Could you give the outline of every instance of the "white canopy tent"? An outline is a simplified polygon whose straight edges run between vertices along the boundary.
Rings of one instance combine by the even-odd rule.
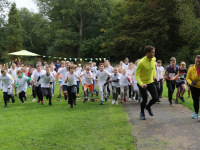
[[[12,55],[21,56],[41,56],[39,54],[33,53],[26,50],[22,50],[20,51],[15,52],[11,53],[8,53],[8,55]]]

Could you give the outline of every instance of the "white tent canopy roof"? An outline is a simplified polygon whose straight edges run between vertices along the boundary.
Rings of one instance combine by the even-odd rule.
[[[41,56],[39,54],[33,53],[26,50],[22,50],[20,51],[15,52],[11,53],[8,53],[8,55],[12,55],[21,56]]]

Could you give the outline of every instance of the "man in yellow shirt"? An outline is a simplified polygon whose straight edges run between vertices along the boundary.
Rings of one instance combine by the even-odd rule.
[[[135,74],[135,77],[138,83],[138,85],[142,98],[141,109],[140,116],[141,120],[146,120],[146,119],[144,111],[145,107],[151,117],[152,115],[153,117],[153,113],[151,109],[151,106],[156,103],[157,100],[158,102],[158,94],[155,86],[154,81],[157,82],[155,65],[156,59],[154,56],[155,54],[155,48],[152,46],[146,46],[145,49],[146,56],[141,59],[138,64],[137,67]],[[147,105],[147,90],[149,91],[152,97],[152,98]]]

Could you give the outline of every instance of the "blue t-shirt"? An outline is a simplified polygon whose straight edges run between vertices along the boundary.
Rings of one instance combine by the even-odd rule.
[[[60,63],[56,63],[55,66],[57,71],[61,66],[61,64]]]
[[[173,68],[171,65],[168,65],[166,68],[167,73],[168,71],[167,75],[167,79],[171,78],[169,77],[173,77],[178,73],[179,69],[179,68],[176,64]]]

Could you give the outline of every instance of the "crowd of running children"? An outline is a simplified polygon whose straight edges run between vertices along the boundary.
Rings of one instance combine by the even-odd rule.
[[[33,63],[26,66],[20,63],[16,65],[13,63],[10,67],[6,66],[1,68],[0,75],[0,87],[3,92],[5,107],[7,107],[7,103],[9,103],[11,98],[13,104],[15,101],[14,96],[17,96],[17,88],[19,97],[23,105],[27,98],[26,92],[28,87],[32,88],[33,103],[36,101],[36,95],[38,99],[37,102],[43,105],[44,103],[44,95],[49,101],[49,105],[52,105],[52,97],[54,96],[55,86],[55,82],[58,77],[59,81],[59,94],[58,98],[62,97],[61,96],[61,92],[63,92],[64,97],[69,103],[71,108],[77,105],[76,101],[76,97],[79,97],[79,84],[81,83],[84,93],[84,104],[89,98],[90,93],[91,101],[95,103],[94,97],[94,93],[96,96],[100,95],[101,105],[103,105],[111,94],[111,87],[112,89],[112,94],[113,98],[112,103],[118,105],[118,98],[120,103],[126,102],[127,95],[130,102],[133,99],[140,103],[142,100],[141,96],[135,76],[135,72],[139,61],[139,58],[135,63],[129,62],[129,58],[125,58],[124,62],[122,61],[117,65],[113,68],[108,60],[103,63],[99,63],[97,68],[96,63],[90,61],[90,62],[82,67],[81,68],[81,64],[76,65],[72,62],[64,61],[48,64],[46,62],[42,65],[41,61],[38,61],[35,69]],[[170,59],[170,63],[165,70],[162,66],[162,61],[160,60],[157,61],[156,66],[157,81],[155,83],[157,90],[159,98],[162,98],[163,87],[163,83],[166,79],[166,83],[168,90],[169,103],[172,105],[172,96],[176,86],[177,90],[175,103],[177,104],[179,99],[184,102],[183,96],[186,90],[186,77],[187,71],[185,62],[181,62],[179,66],[176,63],[176,59],[177,58],[173,57]],[[188,85],[188,97],[190,97],[190,85]],[[190,68],[194,65],[189,65]],[[160,103],[160,100],[156,101]],[[98,90],[95,88],[98,87]]]

